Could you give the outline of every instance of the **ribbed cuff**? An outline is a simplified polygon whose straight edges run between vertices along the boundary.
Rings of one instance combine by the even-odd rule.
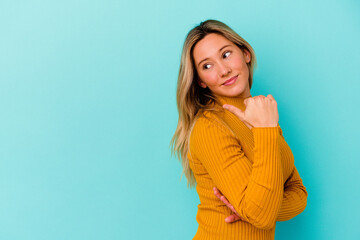
[[[282,177],[282,167],[280,159],[280,151],[278,143],[280,136],[280,127],[279,126],[275,127],[266,127],[252,128],[254,139],[254,158],[252,174],[252,178],[253,182],[264,187],[269,191],[273,191],[279,188],[283,182]]]
[[[257,156],[256,157],[253,167],[258,167],[264,164],[265,163],[269,163],[269,161],[274,161],[278,158],[279,150],[278,142],[278,138],[280,135],[280,126],[275,126],[277,127],[257,127],[250,129],[253,133],[254,141],[254,156]]]

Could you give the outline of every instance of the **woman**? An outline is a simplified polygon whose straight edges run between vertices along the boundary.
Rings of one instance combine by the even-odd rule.
[[[305,209],[307,201],[307,193],[294,163],[294,157],[284,138],[279,123],[277,104],[272,95],[251,97],[250,90],[252,85],[253,71],[256,64],[255,54],[251,46],[247,42],[224,23],[214,20],[207,20],[194,28],[188,33],[183,47],[177,89],[177,103],[179,114],[178,126],[172,140],[172,153],[176,153],[182,162],[183,170],[190,187],[196,186],[200,201],[196,218],[199,226],[194,239],[274,239],[276,221],[284,221],[293,218]]]

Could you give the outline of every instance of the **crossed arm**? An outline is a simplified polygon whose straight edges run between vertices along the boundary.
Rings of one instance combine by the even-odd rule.
[[[285,221],[290,219],[301,213],[305,209],[307,198],[307,193],[295,165],[291,175],[284,184],[281,161],[278,150],[278,139],[281,135],[281,129],[279,126],[275,127],[253,128],[251,130],[254,136],[254,154],[253,165],[247,158],[239,144],[232,134],[228,129],[215,121],[206,120],[202,119],[200,124],[193,130],[193,134],[190,141],[191,152],[195,154],[203,163],[214,183],[225,196],[221,196],[220,192],[215,189],[214,194],[222,200],[235,213],[228,217],[225,221],[230,222],[241,220],[246,221],[259,228],[266,229],[271,229],[274,225],[276,221]]]
[[[258,228],[269,230],[273,228],[277,219],[284,197],[284,187],[283,172],[279,149],[280,127],[266,127],[252,128],[255,146],[254,151],[253,162],[248,159],[237,139],[228,128],[222,125],[215,120],[199,119],[196,126],[194,127],[190,141],[190,150],[203,164],[214,183],[227,198],[241,218]]]
[[[277,216],[276,221],[286,221],[298,215],[305,209],[307,202],[307,197],[308,195],[305,187],[303,184],[299,174],[295,166],[291,175],[287,180],[284,185],[284,194],[282,202],[281,207]],[[233,214],[229,216],[225,220],[226,222],[231,223],[239,220],[243,220],[236,211],[235,209],[222,193],[214,186],[214,194],[232,210]]]

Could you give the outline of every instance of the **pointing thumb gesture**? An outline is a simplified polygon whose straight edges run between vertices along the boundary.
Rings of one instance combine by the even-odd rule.
[[[245,120],[245,115],[244,111],[243,111],[236,107],[232,105],[228,104],[224,104],[223,107],[224,108],[228,110],[238,117],[241,121],[243,121],[246,126],[247,126],[250,130],[253,126]]]
[[[240,119],[249,129],[259,127],[276,127],[278,123],[279,117],[277,106],[277,103],[272,95],[269,94],[267,97],[261,95],[253,97],[247,98],[243,101],[246,107],[245,111],[242,111],[238,108],[232,105],[224,104],[223,107],[228,110]]]

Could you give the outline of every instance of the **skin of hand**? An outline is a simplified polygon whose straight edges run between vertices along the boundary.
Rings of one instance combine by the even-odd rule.
[[[234,207],[228,201],[225,197],[225,196],[221,194],[219,190],[215,187],[213,188],[215,196],[217,197],[228,207],[235,213],[231,215],[226,218],[225,217],[225,222],[230,223],[232,223],[236,221],[240,220],[244,221],[244,219],[242,219],[236,211]]]
[[[270,93],[267,97],[261,95],[248,98],[244,99],[244,103],[246,107],[245,111],[242,111],[238,108],[232,105],[224,104],[223,107],[231,112],[235,115],[242,121],[244,122],[246,126],[250,129],[254,127],[276,127],[279,120],[279,116],[277,107],[277,103],[274,98]]]

